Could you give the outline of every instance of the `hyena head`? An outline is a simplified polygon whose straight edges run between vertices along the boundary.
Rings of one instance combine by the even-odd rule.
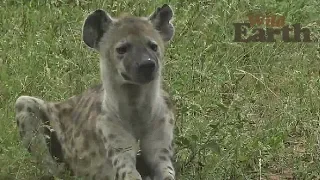
[[[104,11],[99,9],[90,14],[84,22],[83,31],[83,40],[88,46],[97,50],[100,55],[100,65],[102,77],[103,80],[111,78],[121,84],[127,83],[131,84],[140,85],[147,84],[160,78],[161,72],[161,63],[164,53],[164,44],[173,38],[174,28],[170,21],[173,15],[173,10],[166,4],[159,8],[148,17],[139,17],[126,15],[118,17],[112,17]]]

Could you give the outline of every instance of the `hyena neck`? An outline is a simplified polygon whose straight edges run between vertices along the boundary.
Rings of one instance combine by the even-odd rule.
[[[119,83],[119,79],[114,78],[111,73],[105,73],[103,80],[104,91],[103,96],[104,104],[104,108],[109,111],[113,111],[121,114],[125,113],[119,111],[134,111],[136,112],[149,110],[151,111],[157,105],[157,101],[159,101],[160,95],[161,79],[160,81],[161,76],[149,83],[144,85],[140,85],[125,83]]]

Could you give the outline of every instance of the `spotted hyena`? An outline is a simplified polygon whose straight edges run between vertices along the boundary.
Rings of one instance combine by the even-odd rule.
[[[165,44],[171,40],[174,34],[174,28],[171,22],[173,12],[171,8],[165,4],[147,17],[139,17],[128,15],[113,17],[101,9],[92,12],[84,21],[82,38],[85,44],[100,54],[100,68],[102,83],[80,94],[61,102],[51,102],[29,96],[20,96],[15,102],[16,119],[23,145],[47,168],[50,174],[59,174],[67,167],[76,176],[88,179],[103,179],[138,180],[150,178],[157,180],[175,180],[175,172],[172,162],[173,149],[172,148],[174,121],[174,115],[168,94],[162,89],[161,76],[162,65],[165,49]],[[141,156],[135,156],[141,151]]]

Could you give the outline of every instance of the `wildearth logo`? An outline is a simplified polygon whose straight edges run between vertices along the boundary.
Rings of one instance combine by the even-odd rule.
[[[248,18],[250,23],[233,23],[235,30],[234,42],[275,42],[275,35],[282,36],[282,40],[285,42],[313,42],[310,37],[311,31],[307,28],[302,28],[301,23],[294,24],[290,27],[289,25],[285,25],[285,16],[280,16],[272,15],[268,16],[254,15],[249,15]],[[248,35],[249,28],[253,28],[252,31],[252,35]],[[266,26],[264,28],[260,26]]]

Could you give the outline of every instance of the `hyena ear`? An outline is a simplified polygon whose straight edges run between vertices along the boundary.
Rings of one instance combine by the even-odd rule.
[[[97,49],[102,36],[108,29],[113,22],[113,21],[112,17],[108,15],[104,10],[98,9],[88,15],[84,22],[83,27],[82,37],[85,44],[92,48]]]
[[[173,11],[169,5],[165,4],[160,8],[158,7],[155,12],[152,13],[149,17],[149,19],[157,30],[158,30],[161,35],[163,40],[166,42],[172,39],[174,34],[174,27],[172,23],[169,21],[172,19],[173,15]]]

